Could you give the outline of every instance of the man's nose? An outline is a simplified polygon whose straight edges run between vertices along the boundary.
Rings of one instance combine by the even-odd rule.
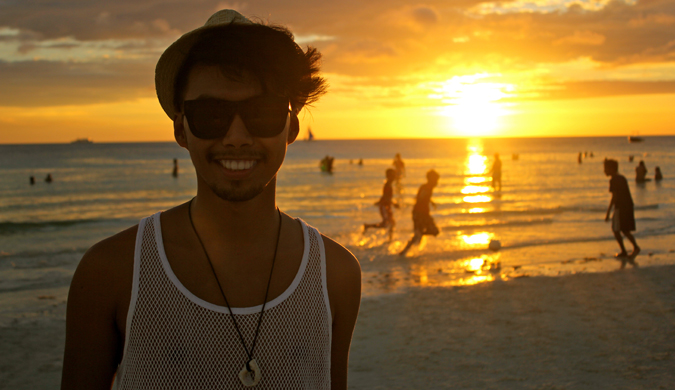
[[[244,146],[249,146],[253,144],[253,138],[239,114],[236,114],[231,123],[227,134],[223,137],[222,141],[225,146],[239,147]]]

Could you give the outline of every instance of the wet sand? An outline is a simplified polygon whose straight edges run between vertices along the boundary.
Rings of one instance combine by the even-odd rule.
[[[675,266],[659,266],[604,273],[580,274],[561,277],[536,277],[458,287],[413,287],[403,293],[370,298],[363,301],[352,347],[350,366],[350,389],[419,389],[423,388],[484,389],[675,389]]]
[[[555,277],[528,277],[467,286],[405,288],[401,292],[364,298],[352,346],[349,383],[351,389],[410,389],[433,388],[476,389],[675,389],[675,265]],[[0,389],[53,389],[59,387],[64,336],[66,287],[0,294]]]

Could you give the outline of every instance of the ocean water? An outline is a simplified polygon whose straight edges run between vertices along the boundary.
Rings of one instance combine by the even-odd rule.
[[[642,265],[675,264],[675,137],[646,137],[645,142],[629,144],[625,137],[594,138],[391,140],[363,140],[298,142],[290,146],[288,156],[278,176],[277,202],[282,210],[308,222],[350,249],[362,263],[365,295],[383,294],[411,285],[461,285],[516,277],[614,270],[618,264],[612,257],[617,247],[604,216],[610,197],[602,163],[604,156],[619,160],[619,171],[627,177],[636,208],[637,238],[643,248]],[[173,143],[94,144],[88,145],[0,145],[0,293],[67,286],[82,255],[94,243],[137,223],[141,218],[189,200],[195,194],[196,180],[188,153]],[[442,176],[432,198],[438,207],[431,212],[441,230],[440,236],[427,238],[404,258],[397,255],[412,234],[411,210],[418,187],[425,182],[425,173],[433,168]],[[407,169],[395,196],[403,206],[395,211],[397,226],[392,242],[384,230],[361,233],[363,223],[380,221],[378,209],[373,205],[380,197],[386,169],[390,167],[395,153],[401,153]],[[652,178],[655,166],[661,166],[665,180],[636,185],[633,171],[639,160],[644,160]],[[495,153],[499,153],[503,163],[503,188],[499,194],[490,189],[489,170]],[[319,172],[319,159],[328,154],[336,158],[333,175]],[[181,169],[178,179],[171,176],[173,158],[177,158]],[[487,250],[490,240],[499,240],[503,248],[497,252]],[[589,152],[581,163],[577,163],[578,152]],[[48,173],[53,176],[53,183],[43,182]],[[35,176],[37,182],[30,186],[28,177]]]

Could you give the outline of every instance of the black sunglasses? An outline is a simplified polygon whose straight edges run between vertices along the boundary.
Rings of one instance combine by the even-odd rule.
[[[236,114],[241,117],[248,131],[252,136],[266,138],[273,137],[281,133],[285,127],[287,118],[290,111],[288,98],[270,95],[262,95],[239,101],[230,101],[211,98],[184,101],[184,113],[187,119],[192,134],[198,138],[205,139],[221,138],[226,135]]]

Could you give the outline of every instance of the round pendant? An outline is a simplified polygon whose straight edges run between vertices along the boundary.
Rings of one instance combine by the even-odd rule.
[[[261,379],[262,375],[261,376],[261,371],[255,359],[252,359],[248,364],[252,371],[248,370],[246,364],[239,374],[239,377],[243,385],[247,387],[251,387],[257,385]]]

